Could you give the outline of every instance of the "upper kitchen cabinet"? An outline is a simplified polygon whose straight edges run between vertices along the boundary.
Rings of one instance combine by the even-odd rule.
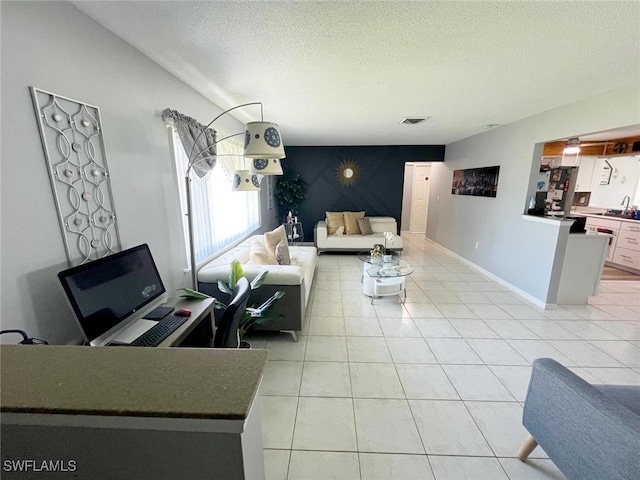
[[[591,157],[585,156],[580,158],[580,163],[577,176],[575,188],[575,192],[590,192],[593,190],[594,176],[594,170],[598,157]]]

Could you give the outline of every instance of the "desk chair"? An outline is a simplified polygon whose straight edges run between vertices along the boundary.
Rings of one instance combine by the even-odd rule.
[[[245,311],[247,302],[251,291],[248,280],[244,277],[238,280],[231,296],[231,300],[224,312],[217,328],[214,340],[214,348],[239,348],[238,330],[240,322]]]

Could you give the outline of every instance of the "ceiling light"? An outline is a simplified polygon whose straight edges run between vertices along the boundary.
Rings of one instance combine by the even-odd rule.
[[[580,142],[578,137],[574,137],[567,140],[566,145],[563,151],[563,154],[579,154],[580,152]]]

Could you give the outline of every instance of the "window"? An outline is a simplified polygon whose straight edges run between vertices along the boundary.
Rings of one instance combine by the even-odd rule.
[[[201,179],[191,171],[191,190],[196,264],[201,264],[220,250],[247,235],[260,227],[260,215],[259,192],[233,192],[231,188],[234,160],[241,160],[242,147],[231,139],[226,139],[217,144],[218,155],[233,155],[219,157],[214,169]],[[187,263],[189,264],[189,247],[185,176],[188,163],[187,155],[175,129],[170,128],[173,156],[175,162],[182,207]]]

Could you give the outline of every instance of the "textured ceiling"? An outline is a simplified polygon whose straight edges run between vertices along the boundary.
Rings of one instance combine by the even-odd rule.
[[[511,2],[422,2],[386,1],[311,2],[73,1],[77,7],[222,108],[252,101],[263,101],[266,120],[279,122],[286,145],[446,144],[484,131],[485,124],[505,124],[633,82],[640,86],[640,2]],[[425,124],[410,126],[398,124],[406,116],[431,116]],[[255,113],[246,108],[236,114],[241,121],[255,120]]]

